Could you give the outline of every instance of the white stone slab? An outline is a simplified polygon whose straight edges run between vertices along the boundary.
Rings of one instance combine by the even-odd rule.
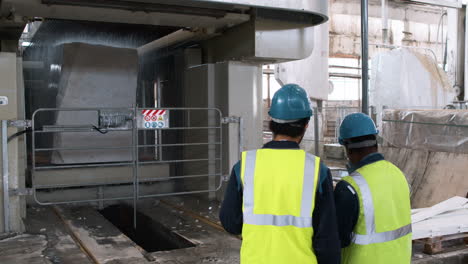
[[[422,210],[412,216],[412,223],[414,224],[430,218],[441,214],[445,212],[451,211],[463,208],[468,202],[468,199],[461,197],[453,197],[449,199],[433,206],[429,208]],[[468,218],[467,221],[468,223]]]
[[[457,234],[461,233],[468,232],[468,210],[464,209],[465,210],[457,215],[450,215],[442,217],[438,217],[433,219],[429,219],[412,225],[413,236],[413,240],[417,239],[435,237],[447,235]]]
[[[63,58],[57,103],[57,108],[128,108],[135,104],[138,70],[138,57],[136,49],[125,49],[79,43],[63,44]],[[131,146],[132,139],[131,132],[115,132],[106,134],[94,133],[66,133],[56,134],[54,140],[54,147],[103,146]],[[128,149],[119,149],[102,151],[104,150],[56,151],[52,158],[52,162],[58,164],[106,162],[131,161],[132,150]],[[97,125],[98,116],[96,112],[58,112],[56,121],[56,125]]]

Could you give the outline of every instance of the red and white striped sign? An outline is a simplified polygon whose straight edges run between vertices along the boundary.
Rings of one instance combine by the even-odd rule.
[[[157,109],[159,110],[149,109],[145,110],[143,109],[137,117],[137,125],[139,129],[152,130],[168,128],[169,126],[169,120],[170,110],[165,110]]]
[[[148,117],[157,116],[161,116],[165,114],[166,112],[166,110],[142,110],[142,112],[141,112],[143,116]]]

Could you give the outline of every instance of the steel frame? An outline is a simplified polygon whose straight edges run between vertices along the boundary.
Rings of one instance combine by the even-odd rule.
[[[32,157],[31,172],[33,200],[40,205],[50,205],[74,203],[83,203],[98,202],[124,200],[133,200],[134,214],[134,226],[136,229],[136,211],[138,199],[147,198],[154,198],[166,196],[206,193],[218,191],[221,188],[223,180],[223,162],[222,133],[223,117],[221,111],[216,108],[135,108],[44,108],[36,110],[32,116]],[[39,129],[37,119],[38,113],[49,112],[59,112],[63,111],[72,112],[94,112],[98,113],[103,110],[128,111],[132,111],[133,115],[131,122],[131,129],[121,130],[111,130],[117,133],[123,131],[131,131],[132,142],[131,146],[113,147],[95,147],[91,146],[79,147],[58,147],[36,148],[36,135],[42,133],[67,133],[72,132],[77,133],[84,132],[89,133],[89,131],[81,130],[59,129],[52,131],[44,131]],[[191,127],[189,118],[187,126],[179,127],[160,128],[150,129],[155,131],[160,135],[163,130],[207,130],[207,137],[214,129],[220,138],[214,142],[185,143],[165,144],[157,142],[154,144],[139,144],[139,131],[146,131],[149,129],[140,129],[137,125],[137,115],[143,110],[157,110],[163,109],[169,111],[182,111],[187,112],[187,117],[190,118],[190,113],[194,111],[206,111],[208,117],[210,112],[214,113],[213,117],[217,119],[214,126]],[[130,166],[132,167],[132,181],[120,181],[104,183],[70,184],[36,185],[36,172],[40,170],[84,168],[85,167],[99,167]],[[132,160],[127,162],[106,163],[77,165],[43,166],[37,166],[36,157],[36,153],[47,151],[70,150],[111,150],[113,149],[128,149],[132,151]],[[105,198],[101,191],[98,199],[67,200],[54,202],[48,202],[40,201],[37,194],[37,190],[52,189],[61,189],[81,187],[98,187],[114,185],[129,185],[133,184],[133,196]],[[142,164],[159,164],[193,162],[204,161],[210,164],[215,164],[215,173],[202,174],[196,175],[180,175],[161,178],[153,178],[139,179],[139,169]],[[139,191],[140,183],[157,182],[191,178],[201,178],[203,177],[212,178],[219,178],[219,183],[214,189],[210,189],[191,191],[181,191],[177,192],[140,195]],[[159,154],[158,159],[154,161],[140,161],[138,149],[143,148],[155,147],[159,149],[163,147],[184,147],[186,146],[208,146],[208,152],[213,151],[213,146],[220,146],[218,152],[216,147],[214,147],[215,155],[208,153],[208,158],[204,159],[194,159],[162,160]],[[219,170],[216,169],[217,165],[219,163]]]

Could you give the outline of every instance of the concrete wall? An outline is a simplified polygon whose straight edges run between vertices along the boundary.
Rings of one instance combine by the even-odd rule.
[[[439,42],[437,42],[437,27],[442,14],[446,10],[439,7],[435,7],[405,4],[392,1],[388,1],[388,10],[389,44],[398,45],[408,45],[426,47],[433,49],[441,59],[442,52],[441,37],[442,29],[446,34],[447,26],[447,21],[445,17],[443,21],[445,26],[439,30]],[[356,0],[335,0],[330,2],[330,37],[331,55],[339,55],[360,57],[360,1]],[[382,43],[382,21],[381,0],[369,2],[369,43]],[[379,49],[374,46],[370,46],[371,54]]]
[[[410,4],[392,1],[388,1],[388,44],[398,46],[410,46],[431,49],[427,52],[423,49],[416,49],[431,56],[435,55],[439,63],[444,62],[444,52],[446,41],[448,46],[447,57],[447,68],[452,84],[459,83],[463,84],[461,80],[456,81],[456,77],[461,78],[463,70],[456,67],[461,63],[460,59],[463,55],[459,53],[460,38],[463,38],[463,20],[463,10],[447,9],[440,7]],[[360,0],[332,0],[330,4],[330,57],[352,57],[359,58],[361,53],[360,24]],[[369,44],[383,44],[381,1],[373,0],[369,4]],[[369,50],[370,58],[374,54],[387,48],[370,45]],[[443,12],[448,12],[447,16],[442,17]]]
[[[17,58],[15,53],[0,53],[0,77],[2,84],[0,87],[0,96],[8,96],[9,104],[5,106],[0,106],[0,120],[13,120],[22,119],[24,114],[23,108],[24,104],[22,100],[23,96],[23,87],[22,83],[18,81],[18,77],[21,76],[21,63]],[[25,158],[24,136],[13,140],[8,144],[9,174],[9,189],[24,188]],[[24,228],[21,218],[25,216],[25,209],[24,200],[18,196],[10,196],[9,211],[9,223],[11,232],[22,232]],[[4,219],[3,196],[3,192],[8,191],[3,189],[3,181],[1,178],[2,183],[0,186],[0,192],[2,195],[0,198],[0,233],[4,232]],[[19,130],[15,128],[8,128],[8,135],[12,135]],[[3,169],[4,164],[1,165]]]

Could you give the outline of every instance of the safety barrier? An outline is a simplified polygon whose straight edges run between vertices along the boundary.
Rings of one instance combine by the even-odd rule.
[[[166,196],[214,192],[220,189],[223,175],[222,156],[223,117],[221,111],[215,108],[61,108],[45,108],[36,110],[32,115],[31,170],[31,184],[34,200],[41,205],[128,200],[132,198],[135,210],[137,199]],[[65,172],[61,177],[67,181],[50,184],[40,179],[45,171],[92,168],[120,167],[131,167],[131,178],[117,180],[107,177],[105,181],[87,182],[77,178],[70,182]],[[196,190],[185,188],[164,193],[157,192],[140,194],[140,185],[180,180],[190,181],[195,179],[207,180],[208,188]],[[44,201],[38,193],[66,189],[87,188],[98,187],[99,193],[97,198],[64,199],[60,201]],[[102,186],[133,185],[133,196],[104,197]],[[141,168],[150,165],[163,165],[169,167],[165,176],[140,178]],[[191,170],[202,171],[205,167],[207,172],[197,173],[190,173]],[[108,157],[116,153],[121,153],[113,159]],[[102,146],[101,142],[113,143]],[[75,158],[75,162],[66,162]]]

